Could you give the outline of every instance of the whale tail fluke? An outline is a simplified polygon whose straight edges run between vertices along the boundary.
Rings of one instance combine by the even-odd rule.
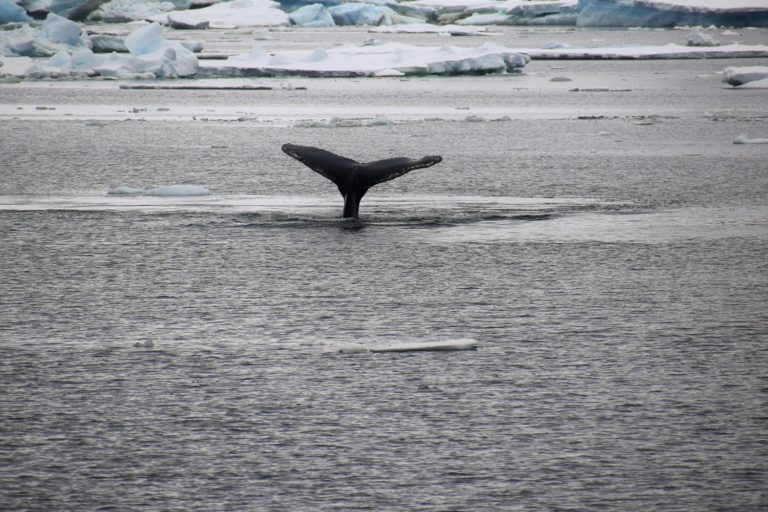
[[[325,150],[317,148],[292,144],[284,144],[281,149],[287,154],[336,184],[345,201],[343,217],[358,217],[359,202],[370,187],[396,178],[414,170],[429,167],[438,163],[443,159],[439,156],[427,156],[420,159],[413,159],[402,157],[386,159],[367,163],[361,163]]]

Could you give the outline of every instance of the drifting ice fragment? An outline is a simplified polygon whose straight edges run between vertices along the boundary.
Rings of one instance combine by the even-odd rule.
[[[177,184],[148,189],[144,189],[127,186],[120,186],[110,189],[107,193],[108,196],[139,196],[178,197],[203,196],[211,195],[211,192],[204,186],[192,184]]]
[[[740,86],[744,84],[765,79],[768,79],[768,66],[748,66],[744,67],[728,67],[724,70],[723,81],[734,86]]]
[[[705,33],[699,30],[696,30],[688,36],[687,42],[688,46],[695,46],[699,47],[704,46],[715,46],[719,45],[719,41],[712,36]]]
[[[190,184],[181,184],[177,185],[163,186],[148,190],[145,195],[165,197],[188,196],[202,196],[211,195],[211,192],[205,186]]]
[[[300,8],[290,13],[289,18],[293,24],[306,27],[332,27],[336,25],[333,18],[327,8],[323,4],[315,3]]]
[[[745,134],[741,134],[734,140],[734,144],[768,144],[768,138],[748,138]]]
[[[398,352],[449,351],[477,350],[478,342],[473,339],[458,339],[456,340],[450,340],[434,342],[414,342],[380,345],[375,345],[370,347],[362,346],[343,347],[339,349],[339,353],[350,353],[371,352],[375,353]]]

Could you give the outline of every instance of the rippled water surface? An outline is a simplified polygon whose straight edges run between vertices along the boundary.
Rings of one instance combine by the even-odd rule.
[[[586,95],[551,85],[552,63],[532,62],[525,76],[372,81],[304,81],[308,89],[275,88],[268,97],[232,92],[126,91],[107,83],[24,84],[0,87],[0,509],[7,510],[765,510],[768,506],[768,262],[768,145],[733,145],[736,135],[766,136],[766,92],[726,90],[714,73],[732,62],[588,62],[583,79],[614,84],[631,77],[635,91]],[[365,196],[359,221],[339,219],[342,201],[333,185],[279,151],[287,141],[321,146],[360,160],[441,153],[444,162],[376,187]],[[339,346],[453,340],[477,339],[477,351],[404,353],[339,353]],[[107,192],[119,186],[147,188],[180,183],[204,185],[212,194],[198,197],[114,196]],[[406,105],[384,126],[366,123],[384,107]],[[269,103],[275,118],[228,118]],[[314,107],[282,116],[279,106],[296,102]],[[206,121],[185,116],[197,108],[222,115]],[[348,124],[326,124],[336,105]],[[71,105],[89,106],[72,116]],[[577,80],[580,65],[568,63]]]

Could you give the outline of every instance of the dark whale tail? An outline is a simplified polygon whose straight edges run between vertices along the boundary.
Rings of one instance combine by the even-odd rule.
[[[417,160],[401,157],[382,160],[366,163],[361,163],[318,148],[288,144],[284,144],[281,149],[289,155],[336,184],[344,200],[343,217],[357,217],[360,201],[370,187],[396,178],[413,170],[429,167],[440,162],[443,158],[439,156],[427,156]]]

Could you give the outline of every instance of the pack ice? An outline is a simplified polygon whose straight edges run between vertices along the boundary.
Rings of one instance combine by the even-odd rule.
[[[139,28],[126,37],[124,42],[129,54],[118,54],[98,55],[93,53],[88,35],[82,33],[79,24],[50,13],[39,33],[29,27],[23,27],[15,37],[13,35],[0,46],[6,56],[1,59],[0,74],[13,75],[22,77],[43,78],[101,76],[112,78],[169,78],[193,76],[198,72],[198,58],[180,42],[165,40],[159,24],[150,24]],[[31,60],[31,56],[50,55],[55,52],[48,60]],[[22,56],[14,58],[7,55]]]

